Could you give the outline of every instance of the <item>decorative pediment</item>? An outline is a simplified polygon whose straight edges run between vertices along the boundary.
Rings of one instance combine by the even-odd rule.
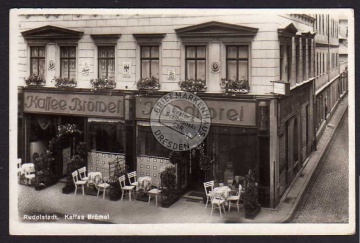
[[[278,34],[281,36],[291,37],[296,36],[297,32],[299,32],[299,31],[293,23],[290,23],[290,24],[286,26],[283,28],[279,28],[278,30]]]
[[[31,40],[29,41],[36,40],[70,40],[77,41],[82,37],[83,33],[83,32],[68,29],[49,25],[25,31],[21,33],[26,40]]]
[[[165,36],[167,34],[163,33],[149,33],[151,34],[145,33],[147,34],[133,34],[138,43],[154,43],[158,44],[162,42],[161,41]]]
[[[119,39],[121,35],[119,34],[95,34],[91,35],[92,39],[93,39],[95,44],[98,45],[116,45],[118,39]]]
[[[212,22],[208,22],[196,25],[194,25],[182,28],[176,29],[175,30],[178,36],[183,37],[254,37],[258,30],[259,29],[255,28],[249,27],[231,24],[213,21]]]
[[[311,31],[301,31],[301,33],[300,33],[302,37],[309,38],[315,38],[313,37],[317,34],[315,32]]]

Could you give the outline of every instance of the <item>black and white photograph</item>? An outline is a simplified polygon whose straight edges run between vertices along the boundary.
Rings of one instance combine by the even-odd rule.
[[[348,9],[155,9],[12,9],[10,13],[10,87],[9,120],[10,234],[19,235],[291,235],[355,235],[355,129],[354,10]]]

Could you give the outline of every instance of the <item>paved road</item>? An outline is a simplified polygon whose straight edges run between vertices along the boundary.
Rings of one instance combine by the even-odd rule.
[[[349,186],[348,182],[349,162],[348,155],[349,151],[348,144],[348,126],[347,111],[344,115],[344,119],[338,128],[338,130],[333,138],[333,142],[324,156],[324,162],[320,171],[312,186],[307,191],[296,213],[292,222],[295,223],[348,223],[348,202],[349,204],[348,195]]]

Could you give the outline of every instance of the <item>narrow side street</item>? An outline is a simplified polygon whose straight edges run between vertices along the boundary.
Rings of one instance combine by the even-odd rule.
[[[348,156],[349,152],[348,139],[348,118],[347,111],[344,115],[344,119],[340,125],[326,154],[323,159],[323,163],[322,167],[319,171],[317,178],[315,178],[313,184],[306,193],[293,219],[293,223],[348,223],[348,202],[348,192],[349,188],[348,179],[349,160]],[[332,124],[327,125],[331,126]]]

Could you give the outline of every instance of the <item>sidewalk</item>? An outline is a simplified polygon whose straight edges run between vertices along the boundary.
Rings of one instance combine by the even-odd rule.
[[[277,209],[263,209],[257,217],[253,220],[245,219],[244,211],[241,207],[239,214],[235,206],[221,218],[218,210],[214,210],[213,215],[210,215],[211,209],[210,205],[206,208],[203,202],[182,198],[176,203],[169,208],[156,207],[153,199],[150,203],[134,200],[130,201],[126,196],[123,201],[110,201],[107,193],[105,198],[86,195],[82,196],[80,190],[76,196],[73,194],[62,194],[61,189],[64,185],[61,181],[55,185],[40,191],[36,191],[31,187],[19,185],[19,220],[22,220],[23,214],[33,214],[37,213],[46,214],[56,214],[60,218],[53,223],[112,223],[121,224],[188,223],[278,223],[290,221],[306,190],[311,181],[312,176],[315,172],[340,122],[348,107],[347,98],[346,96],[339,104],[337,109],[325,129],[321,138],[317,144],[317,151],[313,152],[303,169],[294,181],[284,196]],[[73,215],[71,214],[84,215],[90,214],[95,215],[103,215],[109,217],[109,220],[88,220],[64,219],[66,215]]]

